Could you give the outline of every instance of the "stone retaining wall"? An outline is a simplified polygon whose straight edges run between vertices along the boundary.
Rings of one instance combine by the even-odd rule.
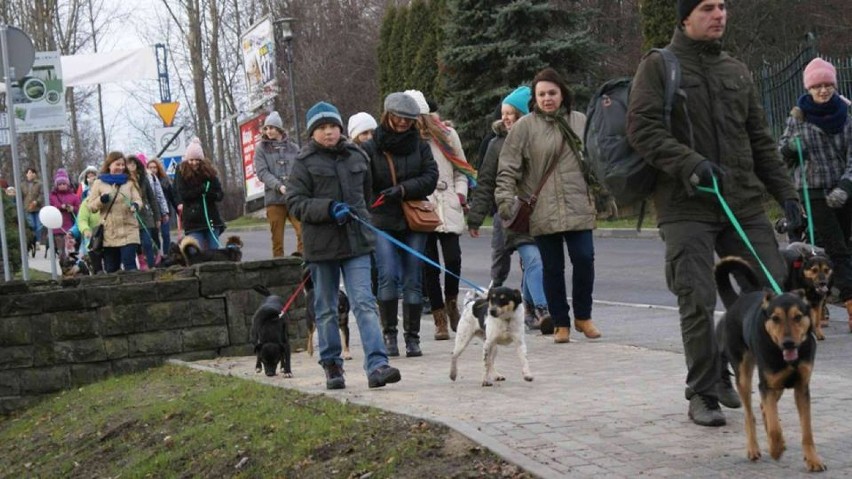
[[[188,360],[207,359],[222,355],[253,355],[249,339],[252,315],[264,298],[251,288],[260,284],[288,299],[301,281],[301,262],[296,257],[240,263],[210,263],[185,268],[101,275],[59,281],[0,283],[0,413],[4,414],[29,405],[44,395],[100,380],[112,375],[138,371],[160,364],[170,358]],[[301,293],[290,309],[292,345],[294,349],[305,345],[304,299]]]

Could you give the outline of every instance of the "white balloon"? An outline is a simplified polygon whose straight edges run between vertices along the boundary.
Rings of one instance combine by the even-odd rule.
[[[62,215],[58,208],[51,206],[43,206],[39,212],[39,220],[45,227],[53,229],[61,228],[63,221]]]

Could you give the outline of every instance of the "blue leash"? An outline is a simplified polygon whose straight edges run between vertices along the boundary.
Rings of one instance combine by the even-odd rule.
[[[426,257],[419,252],[413,249],[407,245],[401,242],[359,217],[353,212],[350,211],[349,214],[352,218],[369,228],[376,234],[385,238],[395,245],[425,262],[430,265],[458,279],[468,285],[472,287],[479,292],[486,293],[486,290],[480,286],[464,278],[449,271],[439,264]]]

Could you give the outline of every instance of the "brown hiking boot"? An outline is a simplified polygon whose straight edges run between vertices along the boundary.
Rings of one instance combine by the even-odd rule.
[[[595,339],[600,338],[602,334],[600,332],[595,326],[591,319],[575,319],[575,328],[578,332],[582,332],[587,338],[591,339]]]
[[[432,311],[432,315],[434,320],[435,325],[435,329],[434,340],[449,340],[450,338],[447,319],[444,309],[438,309]]]
[[[460,313],[458,307],[457,295],[456,297],[450,297],[445,299],[445,309],[446,313],[449,323],[450,328],[455,333],[460,319]]]
[[[570,327],[556,326],[554,334],[554,343],[566,343],[570,342]]]

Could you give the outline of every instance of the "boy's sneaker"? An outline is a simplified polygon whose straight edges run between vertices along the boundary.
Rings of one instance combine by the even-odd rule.
[[[382,387],[389,383],[395,383],[401,381],[401,374],[399,370],[386,364],[381,366],[380,366],[368,374],[368,388],[377,388]]]
[[[717,399],[709,396],[698,394],[693,394],[689,401],[688,417],[695,423],[699,425],[712,427],[725,426],[726,420],[722,412]]]
[[[329,364],[324,364],[323,366],[326,376],[326,386],[328,390],[340,389],[344,389],[345,385],[344,372],[342,367],[336,363]]]

